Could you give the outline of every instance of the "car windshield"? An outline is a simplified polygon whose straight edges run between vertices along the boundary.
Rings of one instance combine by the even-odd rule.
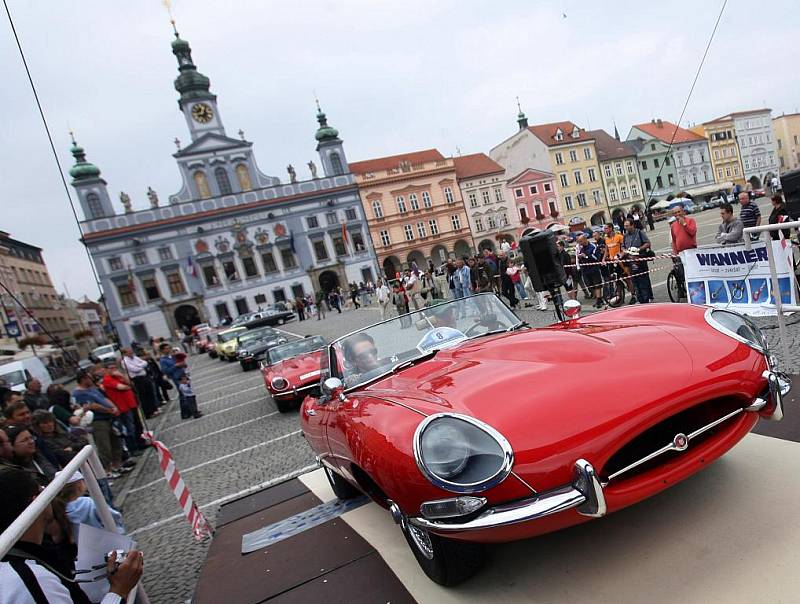
[[[105,346],[99,347],[92,351],[95,356],[100,355],[113,353],[114,349],[113,345],[109,345]]]
[[[237,337],[243,330],[236,331],[228,332],[218,334],[217,338],[219,342],[225,343]]]
[[[379,323],[343,337],[331,344],[329,359],[335,359],[337,368],[331,371],[331,375],[342,379],[348,389],[389,373],[417,359],[429,356],[436,351],[484,335],[509,331],[525,324],[493,294],[486,293],[447,302],[407,314]]]
[[[252,341],[272,337],[275,332],[270,328],[262,329],[250,331],[245,332],[238,336],[238,343],[241,344]]]
[[[279,345],[270,349],[268,353],[269,364],[274,364],[293,357],[318,350],[326,345],[325,339],[321,336],[315,336],[298,340]]]
[[[21,370],[16,370],[9,373],[0,373],[0,378],[4,379],[9,387],[12,388],[24,384],[26,380],[25,373]]]

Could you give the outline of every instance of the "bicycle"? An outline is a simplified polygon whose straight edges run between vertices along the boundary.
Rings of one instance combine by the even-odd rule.
[[[673,267],[670,271],[667,277],[667,292],[671,302],[676,303],[687,300],[688,298],[686,287],[684,270],[680,258],[673,258]]]
[[[604,287],[604,297],[609,307],[616,308],[624,304],[626,291],[624,283],[624,272],[619,262],[613,261],[613,264],[606,270],[607,281]]]

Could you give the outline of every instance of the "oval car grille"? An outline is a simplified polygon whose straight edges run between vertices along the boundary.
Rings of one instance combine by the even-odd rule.
[[[630,478],[674,459],[687,449],[722,432],[733,418],[744,412],[745,403],[740,400],[732,398],[722,398],[703,402],[668,418],[641,433],[615,453],[604,466],[600,474],[604,483]]]

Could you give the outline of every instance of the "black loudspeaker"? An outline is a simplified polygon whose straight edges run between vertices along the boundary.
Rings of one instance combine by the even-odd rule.
[[[536,291],[548,291],[552,288],[558,288],[566,282],[566,276],[563,264],[560,259],[554,233],[549,230],[544,230],[521,238],[519,244],[520,249],[533,286]]]
[[[800,219],[800,170],[794,170],[781,175],[780,180],[782,188],[782,192],[787,205],[787,211],[794,220]]]

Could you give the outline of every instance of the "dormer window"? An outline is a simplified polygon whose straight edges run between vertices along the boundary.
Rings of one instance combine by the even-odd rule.
[[[572,138],[579,138],[580,136],[580,131],[577,126],[573,128],[572,134]]]
[[[556,141],[560,141],[563,140],[563,132],[559,127],[556,131],[555,136],[556,137],[554,137]]]

